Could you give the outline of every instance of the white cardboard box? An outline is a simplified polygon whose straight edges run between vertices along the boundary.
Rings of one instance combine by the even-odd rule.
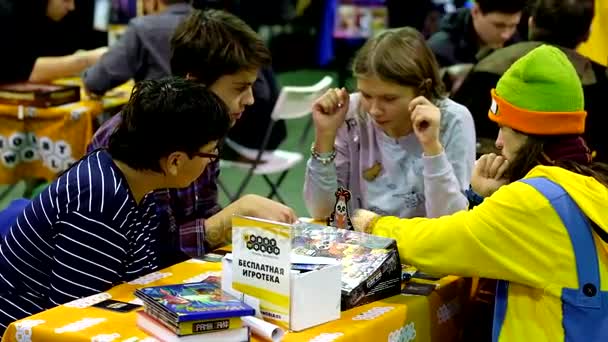
[[[290,316],[289,329],[293,331],[299,331],[331,321],[340,319],[341,285],[341,264],[328,265],[321,269],[302,273],[295,271],[291,273],[290,292]],[[259,315],[259,299],[240,293],[232,288],[232,266],[231,255],[227,255],[223,260],[222,289],[236,296],[256,309],[256,315]]]

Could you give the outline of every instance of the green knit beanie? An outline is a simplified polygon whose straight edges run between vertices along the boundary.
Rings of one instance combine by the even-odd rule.
[[[585,113],[584,108],[584,96],[581,83],[576,71],[568,58],[560,49],[547,45],[543,45],[536,48],[515,62],[504,74],[499,80],[496,88],[492,93],[494,101],[489,114],[490,119],[498,123],[529,134],[579,134],[584,132]]]

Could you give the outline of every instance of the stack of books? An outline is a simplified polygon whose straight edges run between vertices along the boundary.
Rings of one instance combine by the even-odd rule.
[[[241,317],[255,315],[254,309],[233,296],[223,291],[215,281],[206,280],[202,282],[186,284],[160,286],[143,288],[136,291],[135,295],[144,302],[144,310],[137,313],[137,324],[139,328],[148,334],[162,341],[196,341],[203,340],[207,342],[220,341],[250,341],[250,329],[243,325]]]

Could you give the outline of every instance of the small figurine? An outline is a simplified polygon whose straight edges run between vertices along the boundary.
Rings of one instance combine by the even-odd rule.
[[[348,203],[351,199],[351,195],[350,191],[340,186],[335,193],[336,199],[336,203],[333,211],[327,221],[327,225],[341,229],[354,230],[353,226],[350,219],[348,211]]]

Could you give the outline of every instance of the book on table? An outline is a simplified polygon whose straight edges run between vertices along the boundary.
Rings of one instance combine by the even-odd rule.
[[[207,333],[203,336],[199,335],[191,335],[181,336],[177,335],[163,324],[143,311],[138,311],[137,314],[136,323],[139,329],[158,340],[164,342],[195,342],[199,341],[212,342],[224,342],[228,341],[241,342],[250,342],[250,331],[248,327],[244,327],[222,331],[213,332]]]
[[[240,318],[244,316],[252,316],[256,313],[253,308],[231,295],[223,291],[215,280],[206,280],[198,283],[180,284],[148,287],[136,290],[135,295],[144,302],[144,310],[148,317],[156,320],[173,333],[180,336],[195,334],[205,334],[225,330],[241,329],[243,325]]]

